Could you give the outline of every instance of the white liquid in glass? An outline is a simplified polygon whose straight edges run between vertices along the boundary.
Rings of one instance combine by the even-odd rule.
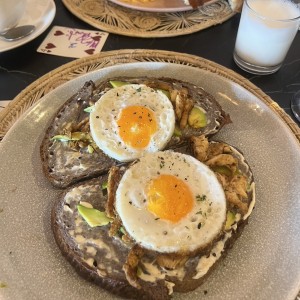
[[[235,48],[237,55],[251,64],[263,66],[274,66],[279,64],[283,61],[299,27],[299,18],[292,21],[290,20],[299,17],[300,13],[300,8],[293,3],[287,0],[248,0],[248,4],[251,9],[250,9],[244,5],[239,27]]]

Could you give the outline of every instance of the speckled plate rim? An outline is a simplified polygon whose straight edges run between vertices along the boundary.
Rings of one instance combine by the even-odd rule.
[[[281,129],[282,127],[287,134],[288,129],[289,128],[284,126],[285,124],[278,118],[276,114],[273,114],[272,110],[271,108],[267,106],[264,106],[262,108],[264,110],[268,107],[268,109],[267,110],[269,115],[271,111],[272,116],[276,119],[276,123],[280,121],[279,125]],[[29,116],[28,115],[38,116],[38,113],[35,112],[35,109],[34,109],[28,113],[24,114],[25,118]],[[260,99],[251,93],[247,93],[253,95],[249,97],[256,99],[255,100],[254,105],[258,100],[258,104],[260,107],[259,101],[261,100]],[[295,144],[296,139],[294,142],[292,142],[294,148],[296,145],[296,149],[293,149],[297,151],[299,150],[299,144],[297,143]],[[259,107],[252,107],[248,108],[254,111],[254,110],[258,109],[258,113],[259,111]],[[209,72],[210,74],[210,71],[204,69],[200,69],[204,72]],[[221,76],[223,79],[231,82],[231,81]],[[288,136],[293,135],[291,134],[293,133],[289,132]],[[218,77],[219,75],[214,72],[213,71],[213,76],[215,73]],[[285,298],[283,299],[293,299],[289,297]],[[11,141],[6,140],[6,144],[7,143]],[[48,98],[46,94],[46,99],[47,97],[49,102],[49,96]],[[45,101],[44,101],[40,104],[45,103]],[[19,122],[15,124],[16,125],[18,125]],[[245,96],[246,98],[250,96]],[[14,128],[16,128],[15,125]],[[291,296],[291,294],[288,295]],[[251,296],[249,299],[251,298],[252,300]],[[125,67],[126,69],[126,64]],[[85,74],[88,75],[90,74]],[[51,96],[53,95],[52,93]],[[298,275],[297,278],[299,277]]]

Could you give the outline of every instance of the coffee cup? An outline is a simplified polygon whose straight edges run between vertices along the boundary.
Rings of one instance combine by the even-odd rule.
[[[19,22],[22,17],[26,7],[26,0],[0,0],[0,33],[3,33],[16,26]]]

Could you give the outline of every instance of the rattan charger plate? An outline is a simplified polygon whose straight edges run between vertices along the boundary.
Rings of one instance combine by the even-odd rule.
[[[269,107],[290,129],[300,144],[300,129],[286,113],[267,95],[249,81],[236,73],[220,65],[202,58],[192,55],[168,51],[154,50],[146,50],[141,49],[137,50],[126,50],[103,52],[89,57],[76,60],[60,67],[45,75],[31,84],[16,97],[10,103],[4,110],[0,112],[0,140],[4,137],[7,132],[16,121],[30,108],[49,92],[66,82],[84,74],[110,66],[135,62],[161,62],[184,65],[208,71],[236,83],[244,88],[254,95]],[[300,293],[296,299],[300,299]]]
[[[112,33],[129,36],[148,38],[159,37],[167,37],[190,34],[224,22],[230,18],[235,14],[226,0],[217,0],[198,9],[181,12],[167,13],[157,13],[141,11],[130,9],[113,3],[107,0],[61,0],[69,11],[80,19],[96,28]]]
[[[62,66],[48,73],[31,84],[12,100],[6,108],[0,112],[0,141],[13,124],[21,117],[23,113],[50,91],[62,84],[74,78],[92,71],[117,64],[122,64],[134,62],[165,62],[186,65],[210,71],[230,80],[245,88],[269,106],[289,127],[300,143],[300,130],[296,123],[280,108],[278,104],[248,80],[234,72],[222,66],[207,60],[193,55],[175,52],[158,50],[150,50],[141,49],[137,50],[122,50],[103,52],[89,57],[76,60]]]

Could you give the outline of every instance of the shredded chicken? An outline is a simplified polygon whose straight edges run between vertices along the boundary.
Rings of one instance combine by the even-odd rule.
[[[191,110],[194,106],[194,101],[189,97],[187,88],[181,87],[180,89],[172,88],[174,87],[170,84],[163,82],[158,82],[146,81],[143,83],[152,88],[159,89],[167,91],[170,95],[170,99],[173,104],[175,111],[176,118],[179,124],[179,127],[182,129],[186,127],[188,123],[188,117]]]
[[[225,193],[227,201],[233,206],[236,206],[240,211],[243,215],[247,213],[248,209],[248,205],[240,200],[240,199],[237,194],[233,191],[226,191],[225,189]]]
[[[73,131],[89,132],[90,131],[89,126],[89,117],[86,117],[86,118],[82,120],[82,121],[75,125],[73,125]]]
[[[154,89],[159,89],[167,91],[170,91],[171,89],[171,85],[169,83],[161,81],[150,81],[148,80],[143,83],[146,85]]]
[[[185,103],[186,95],[182,94],[184,93],[179,92],[176,96],[175,101],[175,114],[178,120],[182,120],[181,119],[183,112]]]
[[[226,189],[229,183],[229,178],[226,176],[216,172],[217,173],[215,173],[218,180],[221,184],[224,190]]]
[[[229,186],[226,188],[230,191],[234,191],[240,196],[243,198],[247,198],[247,194],[246,189],[247,191],[247,180],[245,176],[239,175],[235,175],[230,182]]]
[[[115,209],[115,197],[117,188],[120,181],[122,177],[123,172],[121,168],[114,166],[110,168],[107,185],[107,199],[105,211],[108,217],[112,218],[113,220],[110,227],[109,231],[109,235],[112,237],[116,236],[120,236],[120,232],[122,235],[122,239],[125,243],[129,244],[133,244],[134,241],[132,239],[128,234],[124,228],[122,226],[122,223],[118,215],[116,214]],[[121,233],[121,229],[122,227],[122,232]]]
[[[188,119],[190,112],[192,109],[194,105],[193,99],[187,98],[184,104],[184,110],[183,110],[179,126],[182,129],[186,127],[188,123]]]
[[[182,255],[172,254],[174,255],[168,254],[161,254],[157,256],[156,260],[159,265],[164,268],[171,270],[178,268],[184,265],[188,259],[190,257],[186,255]]]
[[[211,143],[209,147],[207,155],[207,159],[209,159],[216,156],[220,154],[231,154],[232,152],[229,146],[223,143]]]
[[[175,100],[175,112],[176,116],[179,121],[179,125],[181,129],[185,128],[187,126],[188,118],[190,112],[194,105],[194,104],[193,100],[188,97],[188,93],[187,89],[183,88],[177,93]]]
[[[117,235],[119,230],[120,230],[122,224],[120,220],[118,218],[114,217],[113,222],[111,224],[109,231],[109,236],[113,237]]]
[[[217,178],[223,187],[228,205],[234,207],[242,213],[243,215],[247,213],[248,207],[247,180],[246,176],[237,174],[238,168],[238,159],[233,156],[231,148],[227,145],[223,143],[209,143],[205,136],[194,137],[191,138],[191,143],[194,154],[197,159],[205,164],[215,171]]]
[[[129,253],[126,261],[124,265],[123,264],[123,269],[125,273],[126,278],[131,285],[136,288],[140,290],[141,286],[138,281],[137,271],[138,265],[140,260],[144,254],[144,249],[143,249],[138,245],[134,245],[131,249]]]
[[[170,97],[171,102],[175,103],[177,95],[178,95],[179,91],[176,89],[171,89],[170,91],[169,89]]]
[[[198,137],[194,136],[191,137],[191,141],[193,149],[194,154],[196,158],[197,159],[202,162],[206,161],[208,152],[209,144],[208,140],[206,139],[204,135]]]
[[[229,154],[220,154],[206,161],[205,162],[206,165],[212,168],[217,166],[220,167],[220,166],[227,167],[234,173],[237,169],[238,164],[238,160],[236,158]]]
[[[106,212],[107,216],[111,218],[115,218],[115,209],[114,211],[115,203],[115,195],[118,184],[121,178],[121,174],[120,169],[119,167],[114,166],[110,169],[108,178],[107,189],[108,197],[106,205]]]

